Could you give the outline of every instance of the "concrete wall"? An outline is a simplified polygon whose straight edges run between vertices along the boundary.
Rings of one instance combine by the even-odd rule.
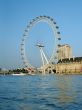
[[[62,74],[60,73],[66,74],[70,74],[68,73],[74,74],[72,73],[76,74],[75,73],[77,74],[82,73],[82,62],[72,62],[68,63],[60,63],[56,65],[56,73]]]

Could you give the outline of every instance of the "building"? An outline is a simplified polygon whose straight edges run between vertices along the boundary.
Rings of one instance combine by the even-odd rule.
[[[58,46],[58,60],[59,60],[62,59],[60,60],[67,58],[69,58],[69,60],[72,56],[72,51],[71,47],[67,44],[62,45]]]
[[[56,73],[60,73],[61,75],[61,73],[66,74],[80,74],[81,73],[82,75],[82,57],[77,57],[73,58],[68,59],[70,58],[68,58],[60,60],[58,62],[56,66]]]

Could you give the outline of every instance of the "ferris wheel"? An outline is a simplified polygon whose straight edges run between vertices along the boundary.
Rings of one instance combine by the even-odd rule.
[[[29,63],[29,60],[26,54],[26,52],[25,48],[26,42],[25,42],[27,38],[28,40],[29,34],[29,33],[34,25],[35,25],[40,22],[44,22],[48,24],[51,28],[53,32],[55,41],[54,46],[54,48],[51,55],[50,59],[47,61],[50,63],[55,62],[53,61],[57,60],[58,56],[58,48],[60,45],[61,35],[60,37],[59,26],[58,28],[56,21],[55,23],[54,19],[48,16],[39,16],[37,17],[31,21],[24,31],[23,37],[21,43],[21,54],[24,66],[27,67],[34,68],[34,66],[31,66],[33,65]]]

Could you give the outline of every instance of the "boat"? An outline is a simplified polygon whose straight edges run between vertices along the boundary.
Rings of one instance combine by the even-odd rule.
[[[16,76],[22,76],[27,74],[24,73],[14,73],[11,75]]]

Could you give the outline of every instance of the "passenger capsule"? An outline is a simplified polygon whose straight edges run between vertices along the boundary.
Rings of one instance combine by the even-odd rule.
[[[32,20],[35,21],[35,19]]]
[[[62,45],[58,44],[58,48],[59,47]]]
[[[52,21],[53,21],[52,17],[51,20]]]
[[[20,45],[25,45],[23,43]]]
[[[58,40],[61,40],[61,38],[58,38]]]
[[[48,17],[44,15],[43,17]]]
[[[25,32],[28,32],[28,30],[25,30]]]
[[[27,28],[31,27],[29,26],[28,24]]]
[[[55,24],[56,24],[56,22],[52,22]]]
[[[32,22],[29,23],[32,24]]]
[[[21,58],[24,59],[24,57]]]
[[[60,27],[56,26],[57,29]]]
[[[22,62],[25,64],[26,64],[26,62]]]
[[[21,50],[24,50],[22,47]]]
[[[44,16],[39,16],[41,18]]]
[[[23,34],[23,36],[26,36],[26,34]],[[24,42],[24,39],[23,40]]]
[[[60,32],[57,32],[57,34],[60,34]]]
[[[39,17],[36,17],[37,20]]]
[[[21,53],[21,55],[24,55],[24,53]]]
[[[47,16],[48,19],[51,19],[49,18],[51,17]]]
[[[24,41],[24,39],[21,40]],[[24,35],[23,34],[23,36],[24,36]]]

